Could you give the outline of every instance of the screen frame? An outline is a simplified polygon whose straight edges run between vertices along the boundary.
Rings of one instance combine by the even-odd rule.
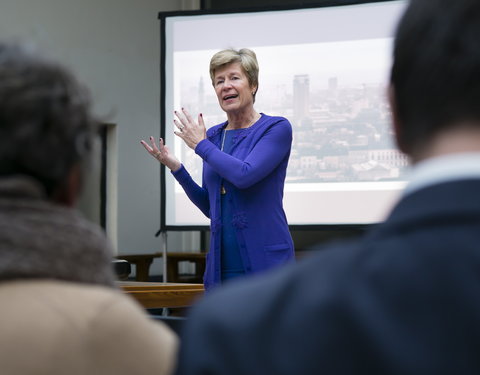
[[[166,58],[166,19],[170,17],[201,16],[206,15],[256,13],[277,11],[281,11],[335,7],[350,6],[354,5],[392,3],[399,2],[399,0],[333,0],[317,3],[299,5],[247,7],[243,8],[217,9],[208,9],[159,12],[158,17],[160,25],[160,99],[159,103],[160,111],[160,137],[165,140],[166,130],[166,110],[165,106],[166,98],[166,67],[167,63]],[[209,231],[210,225],[174,225],[166,224],[166,209],[167,205],[166,192],[166,174],[171,172],[162,164],[160,164],[160,228],[157,234],[168,231]],[[352,230],[362,232],[379,223],[355,224],[346,224],[289,224],[289,229],[293,231],[306,230],[306,231],[319,230],[325,231]]]

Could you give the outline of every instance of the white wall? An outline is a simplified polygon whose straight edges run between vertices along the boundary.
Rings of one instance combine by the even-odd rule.
[[[157,17],[159,11],[198,9],[200,0],[0,0],[0,38],[18,38],[31,41],[49,56],[58,59],[70,67],[91,90],[95,104],[94,110],[97,115],[107,116],[106,120],[116,125],[111,128],[110,161],[108,202],[109,214],[107,232],[120,254],[149,253],[161,250],[160,239],[153,237],[160,224],[159,165],[147,154],[139,143],[140,139],[153,135],[158,138],[160,132],[159,115],[159,60],[160,25]],[[195,242],[189,234],[173,234],[169,235],[168,246],[177,251],[186,246],[191,247]],[[98,203],[94,196],[90,202],[94,206]],[[160,267],[154,263],[154,271]]]

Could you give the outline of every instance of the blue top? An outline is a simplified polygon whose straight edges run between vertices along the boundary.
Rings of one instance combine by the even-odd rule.
[[[230,155],[220,150],[223,131],[227,124],[226,122],[207,129],[207,138],[197,144],[195,151],[203,160],[202,187],[195,182],[183,166],[172,174],[181,185],[190,199],[210,220],[210,249],[207,255],[204,283],[207,290],[221,282],[221,232],[222,223],[220,190],[222,183],[231,196],[233,213],[232,222],[237,238],[246,273],[259,272],[285,263],[294,259],[294,248],[283,206],[283,193],[287,167],[292,143],[292,126],[286,118],[263,115],[255,124],[235,135],[232,140],[232,147]]]
[[[237,277],[245,274],[245,270],[241,256],[235,229],[233,224],[234,208],[231,196],[224,188],[224,194],[221,194],[222,227],[221,252],[221,280],[223,281]],[[245,129],[234,129],[228,130],[224,129],[222,136],[221,150],[226,153],[230,154],[234,144],[234,137],[237,137]]]

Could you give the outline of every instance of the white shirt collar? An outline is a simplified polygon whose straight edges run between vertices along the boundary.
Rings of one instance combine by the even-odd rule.
[[[412,167],[409,182],[404,191],[404,195],[428,186],[444,182],[470,178],[480,179],[480,153],[467,153],[447,155],[428,159],[419,163]]]

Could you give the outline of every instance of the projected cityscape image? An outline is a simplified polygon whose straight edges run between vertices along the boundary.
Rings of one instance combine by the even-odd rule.
[[[292,124],[294,137],[287,175],[287,183],[330,183],[404,181],[408,160],[395,148],[390,122],[390,110],[386,98],[387,80],[390,61],[386,53],[391,39],[374,39],[365,41],[325,43],[310,45],[251,47],[257,54],[260,67],[260,84],[255,106],[258,112],[287,117]],[[182,53],[175,62],[176,88],[179,92],[177,105],[187,108],[192,114],[203,113],[209,127],[227,120],[225,114],[220,110],[208,73],[208,60],[215,51],[194,52]],[[196,180],[200,181],[201,161],[192,150],[182,147],[181,159]],[[192,61],[203,63],[192,66]]]

